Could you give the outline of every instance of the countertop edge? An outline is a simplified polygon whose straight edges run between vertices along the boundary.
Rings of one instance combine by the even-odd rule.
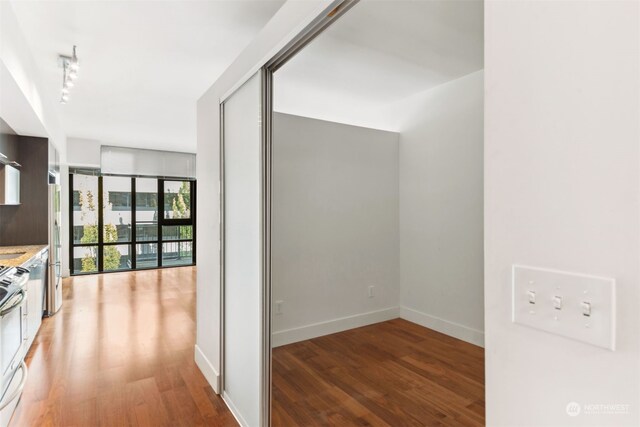
[[[24,252],[24,254],[18,257],[10,259],[0,260],[0,265],[12,267],[24,266],[25,264],[48,248],[47,244],[43,244],[39,245],[30,245],[8,246],[0,246],[0,254],[7,254],[19,252]]]

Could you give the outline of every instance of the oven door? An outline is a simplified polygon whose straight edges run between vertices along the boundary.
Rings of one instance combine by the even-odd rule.
[[[25,326],[26,318],[26,308],[27,294],[24,289],[20,289],[8,302],[0,312],[0,340],[1,344],[0,355],[0,368],[2,375],[2,387],[0,394],[4,394],[6,387],[22,360],[24,344],[26,337],[26,330]]]
[[[10,379],[10,381],[0,400],[0,427],[8,427],[10,421],[14,411],[20,400],[27,378],[28,372],[27,367],[24,361],[21,361],[19,367]]]

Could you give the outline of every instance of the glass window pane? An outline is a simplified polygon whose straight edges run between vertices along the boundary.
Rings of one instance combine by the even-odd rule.
[[[158,241],[158,232],[157,223],[143,223],[137,222],[136,229],[136,241]]]
[[[192,250],[192,242],[171,242],[162,244],[162,266],[189,265],[193,263]]]
[[[143,268],[158,267],[158,245],[155,243],[143,243],[136,245],[136,268]]]
[[[77,244],[98,243],[98,177],[94,176],[73,174],[73,242]]]
[[[158,197],[157,190],[158,182],[156,179],[144,178],[136,178],[136,241],[158,241],[158,230],[157,226],[158,220]]]
[[[191,218],[190,189],[190,181],[164,181],[164,219]]]
[[[119,177],[105,176],[103,179],[103,238],[105,243],[116,242],[129,242],[131,239],[131,179],[127,177]]]
[[[97,257],[98,251],[98,246],[90,246],[88,247],[75,247],[73,250],[73,264],[72,268],[74,273],[81,273],[98,272],[98,261]]]
[[[129,249],[129,245],[103,245],[103,270],[108,271],[123,270],[131,268]]]
[[[174,240],[184,240],[193,238],[192,226],[163,226],[162,235],[163,241]]]
[[[73,274],[98,272],[99,251],[102,255],[102,272],[133,269],[133,255],[132,250],[136,250],[136,268],[156,268],[162,262],[163,266],[193,265],[193,225],[162,226],[162,237],[159,232],[160,219],[191,219],[191,181],[164,181],[165,203],[161,210],[158,191],[159,180],[154,178],[135,178],[136,196],[133,200],[132,177],[120,176],[104,176],[100,178],[88,175],[73,174],[72,204],[73,208],[73,244],[91,245],[73,247]],[[103,229],[98,229],[98,214],[102,208]],[[99,236],[103,241],[103,247],[98,246]],[[132,242],[134,231],[136,238],[135,246]],[[133,224],[133,209],[135,209],[135,224]],[[98,206],[101,198],[104,205]],[[103,190],[99,198],[99,188]]]

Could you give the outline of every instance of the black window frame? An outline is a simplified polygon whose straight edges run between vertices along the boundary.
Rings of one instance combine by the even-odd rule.
[[[81,172],[69,172],[70,211],[70,272],[73,276],[82,275],[157,269],[190,266],[196,266],[196,180],[189,178],[162,178],[150,176],[138,176],[107,174],[97,175],[98,181],[98,205],[97,209],[98,215],[98,242],[92,243],[75,243],[74,234],[74,210],[75,202],[73,180],[74,175],[88,175]],[[130,197],[131,219],[131,228],[129,241],[104,242],[104,222],[103,213],[104,207],[103,180],[104,176],[117,176],[131,179],[131,193]],[[153,179],[157,180],[157,234],[155,240],[137,240],[137,230],[138,223],[136,217],[137,205],[136,178]],[[165,218],[164,194],[165,182],[189,182],[189,204],[190,218]],[[108,246],[125,246],[129,247],[130,268],[104,271],[104,248]],[[163,243],[178,244],[191,242],[191,263],[163,265]],[[74,249],[78,247],[97,247],[97,270],[89,272],[75,271]],[[156,244],[157,265],[140,267],[137,264],[137,244]],[[163,232],[163,226],[191,226],[191,239],[164,239]]]

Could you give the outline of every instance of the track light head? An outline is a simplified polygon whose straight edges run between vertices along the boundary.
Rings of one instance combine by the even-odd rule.
[[[77,48],[74,44],[72,52],[72,56],[60,55],[58,61],[60,67],[63,68],[63,78],[62,93],[60,101],[64,105],[69,99],[70,88],[74,87],[74,80],[78,78],[79,61],[77,55]]]

